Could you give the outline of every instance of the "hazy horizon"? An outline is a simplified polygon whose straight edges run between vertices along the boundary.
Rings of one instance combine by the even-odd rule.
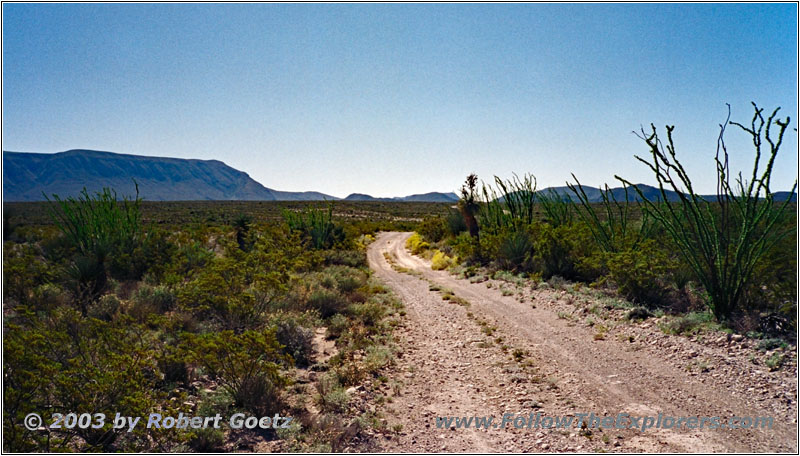
[[[772,175],[772,191],[788,191],[797,177],[797,4],[610,4],[552,5],[250,4],[206,5],[152,4],[3,4],[3,150],[46,153],[85,149],[137,155],[219,160],[277,191],[318,191],[339,197],[362,192],[379,198],[458,190],[467,174],[475,171],[484,182],[533,172],[541,188],[565,185],[572,172],[587,186],[619,186],[614,174],[653,186],[655,178],[633,155],[648,156],[646,145],[631,132],[653,122],[664,135],[664,124],[673,125],[678,157],[687,168],[699,193],[715,192],[714,156],[719,128],[731,104],[732,120],[749,125],[753,100],[768,113],[781,105],[780,116],[793,118]],[[736,127],[728,127],[726,137],[733,170],[752,174],[753,145]]]

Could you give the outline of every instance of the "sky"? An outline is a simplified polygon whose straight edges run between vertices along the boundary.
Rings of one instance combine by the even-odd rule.
[[[474,172],[484,181],[533,173],[540,188],[565,185],[573,172],[584,185],[618,185],[615,174],[635,182],[655,184],[653,173],[633,155],[648,156],[647,145],[633,132],[673,124],[677,156],[702,194],[716,190],[714,157],[720,128],[731,104],[731,119],[748,125],[754,113],[751,102],[793,120],[775,164],[772,191],[788,190],[798,177],[797,4],[105,4],[3,4],[2,8],[2,149],[8,151],[52,153],[72,149],[90,149],[142,155],[221,160],[268,187],[284,191],[320,191],[340,198],[354,192],[396,197],[433,191],[458,191],[467,174]],[[751,175],[755,150],[748,135],[731,126],[725,133],[732,169]]]

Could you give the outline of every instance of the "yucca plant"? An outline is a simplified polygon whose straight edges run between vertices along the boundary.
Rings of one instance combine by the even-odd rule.
[[[643,201],[648,212],[668,233],[708,294],[710,307],[718,319],[725,320],[740,305],[744,291],[753,279],[753,271],[759,261],[777,242],[797,229],[794,225],[780,223],[791,198],[782,203],[775,202],[769,186],[774,162],[791,118],[781,119],[776,116],[780,108],[775,109],[766,120],[762,110],[753,102],[755,112],[749,126],[730,121],[730,105],[726,122],[721,125],[715,159],[717,175],[717,191],[715,201],[707,201],[697,194],[687,173],[677,158],[673,138],[674,126],[667,126],[667,143],[663,145],[653,124],[651,133],[646,133],[643,128],[639,137],[646,142],[651,154],[650,160],[635,157],[650,168],[656,176],[661,194],[660,201],[652,201],[646,198],[639,187],[617,176],[620,181],[634,188]],[[723,139],[727,125],[735,125],[749,135],[755,148],[755,157],[752,175],[747,182],[740,173],[732,186],[730,179],[727,148]],[[666,186],[676,192],[679,200],[673,204],[661,204],[667,201]],[[769,156],[764,170],[759,170],[763,152]],[[796,180],[791,191],[792,195],[797,187]]]
[[[245,214],[241,214],[234,219],[233,226],[236,234],[236,238],[239,249],[243,251],[247,251],[252,246],[247,244],[247,237],[250,227],[252,220],[252,218]]]
[[[477,191],[477,175],[473,173],[467,176],[465,183],[462,187],[461,192],[461,197],[458,202],[458,207],[463,217],[468,230],[470,234],[473,238],[479,239],[479,228],[476,216],[480,208],[479,199]]]

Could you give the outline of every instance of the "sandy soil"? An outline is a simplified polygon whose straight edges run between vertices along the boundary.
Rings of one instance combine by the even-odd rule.
[[[565,304],[562,290],[501,291],[501,286],[459,279],[444,271],[432,271],[428,261],[411,255],[403,246],[410,233],[382,233],[368,250],[368,260],[376,275],[395,291],[407,307],[405,321],[395,332],[402,351],[390,376],[404,384],[388,403],[379,405],[394,432],[377,433],[366,446],[370,451],[407,452],[596,452],[797,452],[797,404],[796,349],[787,355],[794,361],[774,373],[753,361],[754,348],[739,339],[692,339],[660,333],[650,320],[611,327],[599,338],[597,327],[583,324],[579,306]],[[512,426],[487,429],[437,429],[436,416],[494,416],[497,423],[506,412],[527,416],[532,412],[555,417],[591,412],[602,417],[626,413],[637,416],[665,414],[676,417],[709,416],[774,416],[773,429],[649,429],[645,431],[626,429],[516,429]],[[448,289],[469,304],[444,301],[438,288]]]

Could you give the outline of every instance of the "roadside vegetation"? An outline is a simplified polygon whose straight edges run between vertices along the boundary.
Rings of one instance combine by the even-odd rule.
[[[600,202],[593,202],[576,176],[563,193],[537,191],[535,177],[530,175],[504,180],[495,176],[494,184],[478,183],[476,175],[468,176],[461,192],[460,211],[424,219],[407,246],[412,252],[435,260],[435,269],[450,268],[468,277],[494,275],[499,271],[508,271],[512,277],[525,277],[539,283],[565,281],[588,285],[612,297],[620,297],[643,312],[663,314],[688,315],[687,321],[713,323],[750,336],[792,338],[796,330],[796,202],[774,200],[769,184],[774,161],[790,122],[779,117],[777,109],[768,115],[754,104],[754,114],[748,125],[727,120],[721,128],[717,150],[713,157],[717,172],[717,196],[706,200],[694,190],[691,180],[680,163],[673,136],[674,127],[668,126],[663,140],[654,126],[640,134],[650,153],[649,159],[635,157],[653,171],[658,187],[655,194],[618,176],[621,190],[600,189]],[[752,176],[730,176],[725,141],[726,127],[736,128],[750,139],[755,149]],[[682,332],[683,322],[671,331]]]
[[[31,223],[39,212],[12,211],[4,232],[3,449],[10,452],[45,451],[160,451],[340,451],[365,428],[379,425],[378,417],[353,403],[349,388],[376,380],[380,370],[393,363],[392,329],[403,305],[369,274],[365,250],[377,229],[407,229],[410,222],[388,213],[370,220],[333,214],[333,208],[273,206],[269,211],[280,218],[259,218],[260,203],[250,203],[256,210],[214,221],[176,222],[194,211],[194,202],[155,213],[161,219],[146,221],[138,195],[120,200],[111,188],[94,195],[84,192],[77,198],[53,198],[46,207],[49,223]],[[110,427],[115,414],[146,419],[150,414],[224,417],[221,429],[145,429],[142,423],[131,433]],[[49,425],[53,413],[105,413],[107,424],[97,429],[26,430],[22,420],[30,413],[39,413]],[[258,417],[278,414],[295,418],[290,429],[230,430],[224,422],[237,411]]]

